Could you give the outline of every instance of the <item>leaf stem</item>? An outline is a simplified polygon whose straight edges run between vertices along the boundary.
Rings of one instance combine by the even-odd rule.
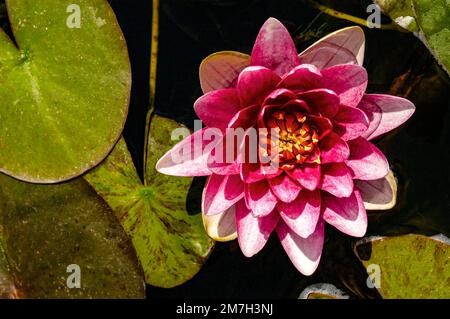
[[[306,3],[311,6],[329,15],[334,17],[352,22],[365,27],[369,27],[368,22],[366,19],[359,18],[346,13],[335,10],[324,5],[323,5],[311,0],[305,0]],[[386,30],[399,30],[398,26],[394,23],[390,23],[388,24],[381,24],[379,29]]]
[[[158,50],[159,26],[159,0],[152,0],[152,21],[151,44],[150,69],[150,76],[149,87],[150,85],[149,108],[146,118],[146,125],[144,141],[144,159],[143,163],[144,169],[143,173],[144,179],[144,185],[147,186],[147,167],[148,145],[148,141],[150,130],[150,125],[151,119],[154,109],[156,89],[157,68]]]

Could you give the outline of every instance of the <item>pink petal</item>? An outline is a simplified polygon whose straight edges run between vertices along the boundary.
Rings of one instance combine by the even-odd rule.
[[[278,201],[277,197],[273,194],[268,184],[265,180],[264,180],[253,183],[245,184],[245,200],[247,207],[251,210],[253,215],[257,217],[265,216],[271,213],[274,209]]]
[[[287,103],[291,100],[293,100],[297,99],[297,95],[293,92],[290,90],[283,88],[279,89],[277,89],[270,93],[266,98],[263,104],[264,105],[270,106],[275,105],[283,105]]]
[[[299,64],[297,53],[294,43],[287,29],[275,18],[269,18],[264,24],[259,32],[252,51],[251,58],[251,65],[263,66],[272,70],[280,76],[287,72],[294,67]]]
[[[276,177],[268,179],[269,184],[273,193],[282,201],[288,203],[294,201],[297,197],[302,187],[296,183],[286,174],[282,174]]]
[[[213,215],[208,215],[202,214],[203,223],[207,233],[213,240],[223,242],[233,240],[237,238],[236,217],[235,204],[228,209],[224,212],[219,214]]]
[[[286,224],[299,236],[305,238],[309,237],[315,230],[320,216],[320,190],[312,191],[302,190],[296,200],[290,203],[279,203],[278,208],[280,215]]]
[[[348,27],[334,32],[319,40],[309,47],[299,55],[300,63],[305,63],[312,64],[321,69],[322,69],[336,65],[349,63],[361,65],[362,67],[364,55],[364,49],[365,39],[363,30],[359,27]]]
[[[325,191],[337,197],[347,197],[351,195],[353,191],[354,187],[353,181],[352,177],[351,172],[344,163],[331,163],[333,164],[322,165],[322,178],[320,188]]]
[[[252,128],[245,130],[241,129],[232,130],[234,129],[227,128],[223,137],[215,146],[210,153],[207,164],[209,170],[213,173],[221,175],[232,175],[240,173],[240,166],[244,159],[242,158],[251,150],[248,144],[248,137],[251,132]],[[252,154],[257,152],[257,136],[255,135],[252,152]],[[254,156],[253,162],[257,162],[257,156]],[[246,154],[243,154],[245,150]]]
[[[240,74],[238,80],[237,87],[239,91],[240,99],[242,105],[245,106],[255,105],[256,104],[261,105],[267,95],[273,91],[280,80],[279,76],[271,70],[267,68],[259,66],[250,66],[243,70]]]
[[[224,51],[220,52],[217,52],[210,55],[202,61],[199,70],[200,84],[203,91],[205,93],[219,89],[235,87],[239,73],[246,67],[250,65],[250,56],[239,52],[229,51]]]
[[[362,237],[366,233],[367,225],[367,214],[359,191],[356,190],[349,198],[338,198],[331,196],[322,196],[323,219],[328,223],[332,225],[342,232],[355,237]]]
[[[316,129],[319,136],[319,139],[322,139],[332,131],[333,126],[331,122],[328,118],[322,117],[320,116],[310,115],[309,118],[314,128]]]
[[[333,118],[338,111],[340,102],[338,95],[334,92],[330,90],[326,89],[314,89],[307,91],[298,93],[297,95],[299,99],[304,100],[314,111],[319,113],[323,116],[329,118]]]
[[[355,179],[368,180],[380,179],[387,175],[389,171],[389,164],[383,153],[374,145],[363,138],[358,138],[348,142],[351,154],[349,158],[346,162],[347,166],[353,171]]]
[[[222,138],[220,130],[215,129],[205,128],[195,132],[177,144],[163,156],[159,160],[156,165],[157,171],[163,174],[177,176],[203,176],[210,175],[211,171],[209,170],[207,160],[210,154],[207,149],[213,147],[219,143]],[[207,139],[207,137],[210,132],[211,140]]]
[[[312,65],[303,64],[296,67],[283,76],[281,81],[278,85],[279,88],[286,88],[297,91],[301,91],[310,90],[319,87],[322,81],[322,76],[319,69]]]
[[[266,216],[256,218],[246,206],[243,199],[236,204],[236,218],[238,237],[238,242],[242,252],[246,257],[250,257],[256,254],[263,248],[270,236],[270,235],[275,228],[280,218],[278,213],[274,212]]]
[[[243,163],[242,162],[240,175],[242,180],[246,183],[251,183],[259,181],[265,179],[265,175],[261,169],[260,164],[258,163]]]
[[[318,186],[320,182],[321,176],[321,172],[320,165],[314,164],[313,165],[301,167],[296,167],[291,170],[286,171],[294,180],[298,181],[300,185],[309,190],[315,190]]]
[[[241,128],[246,129],[255,125],[257,121],[258,115],[261,108],[260,105],[253,105],[240,110],[230,121],[228,125],[229,128]]]
[[[356,138],[362,135],[366,131],[369,126],[369,122],[365,113],[357,108],[352,107],[342,106],[339,111],[333,119],[335,123],[335,130],[341,137],[345,141],[351,140]]]
[[[348,64],[338,65],[322,70],[322,74],[323,78],[322,83],[323,87],[332,90],[337,93],[340,99],[340,103],[345,106],[356,107],[359,103],[364,95],[367,85],[368,78],[366,70],[360,66]]]
[[[394,129],[402,124],[410,118],[415,111],[415,107],[409,100],[399,97],[387,95],[375,94],[365,94],[362,100],[358,107],[364,111],[369,119],[370,123],[369,128],[363,136],[369,140],[370,140]]]
[[[350,154],[350,150],[346,142],[339,137],[336,133],[330,132],[325,138],[321,140],[319,144],[320,146],[320,159],[322,164],[334,162],[343,162],[348,159]]]
[[[194,109],[199,118],[201,119],[205,126],[216,128],[225,128],[233,117],[241,108],[237,89],[222,89],[220,90],[210,92],[200,97],[194,104]]]
[[[225,211],[242,198],[244,197],[244,184],[238,175],[229,175],[225,176],[213,174],[209,177],[203,192],[202,201],[202,212],[207,215],[219,214]]]
[[[319,221],[313,234],[306,238],[300,237],[283,222],[279,222],[276,231],[283,247],[294,266],[303,274],[308,276],[314,273],[317,268],[320,261],[324,239],[324,222]]]

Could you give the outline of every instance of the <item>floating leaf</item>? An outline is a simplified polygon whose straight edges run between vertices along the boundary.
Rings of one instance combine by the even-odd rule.
[[[305,288],[300,294],[299,299],[348,299],[349,297],[344,292],[337,288],[333,285],[324,283],[317,284],[311,285]]]
[[[404,235],[406,236],[373,238],[364,239],[356,244],[355,250],[358,257],[366,268],[370,265],[375,265],[380,267],[380,284],[379,292],[385,298],[450,298],[449,281],[450,283],[450,247],[449,243],[435,238],[431,238],[420,235]]]
[[[122,139],[106,161],[93,171],[86,175],[86,179],[106,201],[113,210],[132,240],[144,270],[147,284],[163,287],[172,287],[183,283],[191,278],[199,271],[209,254],[214,243],[207,235],[204,230],[200,211],[188,212],[186,205],[193,178],[173,177],[158,173],[155,169],[156,161],[177,142],[171,140],[172,131],[181,126],[174,121],[153,115],[151,119],[147,149],[148,153],[146,162],[145,186],[140,181],[125,143]]]
[[[373,0],[377,5],[399,25],[403,28],[413,32],[428,48],[442,67],[449,73],[450,67],[450,6],[447,0]]]
[[[10,22],[14,35],[14,42],[0,28],[0,171],[26,181],[48,183],[62,181],[79,175],[102,161],[110,151],[120,136],[127,114],[131,81],[131,74],[126,44],[113,12],[106,0],[79,0],[75,3],[71,0],[50,1],[6,0]],[[77,13],[81,19],[77,26]]]
[[[417,22],[425,38],[425,43],[443,68],[450,74],[450,3],[446,0],[413,0],[413,6]]]
[[[86,182],[81,179],[58,185],[37,185],[25,183],[0,174],[0,296],[12,298],[145,298],[143,274],[129,239],[108,207]],[[69,288],[67,281],[72,282],[69,277],[74,271],[68,265],[79,265],[80,274],[80,288]]]
[[[418,31],[418,27],[416,22],[411,0],[374,0],[375,3],[380,7],[383,12],[391,17],[399,26],[412,32]]]

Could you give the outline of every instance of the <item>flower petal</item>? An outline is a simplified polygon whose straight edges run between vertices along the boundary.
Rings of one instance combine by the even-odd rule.
[[[286,224],[297,234],[301,237],[306,238],[312,234],[316,228],[320,215],[320,190],[313,191],[303,190],[301,191],[299,196],[291,203],[279,203],[278,208],[280,215]]]
[[[323,80],[322,81],[322,86],[331,90],[338,94],[341,104],[346,106],[355,107],[359,104],[364,95],[368,82],[368,78],[366,70],[360,66],[348,64],[338,65],[321,70]]]
[[[202,195],[202,210],[205,215],[212,215],[222,213],[232,206],[238,201],[244,197],[244,184],[238,175],[225,175],[227,176],[212,174],[208,179]]]
[[[320,116],[311,115],[310,114],[309,119],[314,128],[316,129],[319,136],[319,140],[322,139],[332,131],[333,126],[330,120],[327,118]]]
[[[318,186],[320,182],[321,176],[321,172],[320,165],[316,164],[313,164],[309,166],[300,167],[296,167],[292,170],[288,170],[287,173],[303,187],[309,190],[315,190]]]
[[[366,233],[367,225],[367,214],[359,191],[355,190],[351,196],[347,198],[338,198],[331,196],[322,196],[323,219],[328,223],[332,225],[342,232],[355,237],[362,237]]]
[[[235,219],[236,213],[235,204],[228,209],[224,212],[219,214],[213,215],[208,215],[202,214],[203,223],[207,233],[213,240],[223,242],[230,241],[237,238],[236,217]]]
[[[386,210],[390,209],[394,207],[396,203],[397,191],[397,184],[391,170],[388,175],[383,178],[375,180],[367,181],[358,180],[354,180],[355,186],[360,192],[363,200],[364,201],[364,205],[367,210]]]
[[[251,66],[244,69],[240,74],[238,80],[237,87],[239,91],[241,106],[261,105],[267,95],[273,91],[281,78],[271,70],[265,67],[259,66]]]
[[[254,105],[242,109],[237,113],[235,115],[230,121],[228,125],[229,128],[241,128],[246,129],[255,125],[257,121],[259,112],[261,108],[259,105]]]
[[[250,56],[239,52],[231,51],[222,51],[211,54],[202,61],[199,70],[200,84],[203,92],[207,93],[215,90],[227,88],[232,88],[236,86],[238,75],[244,68],[250,65]]]
[[[365,94],[362,100],[358,107],[364,111],[369,119],[370,123],[369,128],[363,136],[369,140],[370,140],[394,129],[402,124],[411,117],[415,110],[415,105],[408,100],[400,97],[378,94]]]
[[[320,146],[320,159],[322,164],[334,162],[343,162],[349,158],[350,152],[349,147],[346,142],[339,137],[336,133],[330,132],[326,137],[321,140],[319,144]]]
[[[297,94],[298,98],[306,102],[307,102],[308,106],[325,117],[330,118],[334,117],[338,111],[340,102],[338,95],[334,92],[330,90],[326,89],[313,89],[305,92],[301,92]]]
[[[272,70],[280,76],[287,72],[294,67],[299,64],[297,53],[294,43],[288,31],[281,22],[274,18],[269,18],[264,24],[259,32],[252,51],[251,58],[251,65],[263,66]]]
[[[306,238],[300,237],[283,222],[279,222],[276,230],[281,243],[294,266],[304,275],[310,276],[317,268],[320,261],[324,239],[324,223],[320,220],[317,224],[316,228],[313,234]]]
[[[227,127],[227,126],[230,121],[241,108],[239,98],[238,89],[220,89],[222,90],[213,91],[203,95],[194,103],[194,109],[199,118],[201,119],[205,126],[222,129]]]
[[[369,125],[368,119],[364,112],[357,108],[352,107],[342,106],[336,115],[333,119],[335,126],[335,130],[341,137],[345,141],[351,140],[361,136],[368,129]]]
[[[351,172],[344,163],[333,163],[331,164],[322,165],[322,178],[320,186],[321,189],[339,198],[343,197],[347,197],[351,195],[353,191],[354,187],[353,180],[351,174]]]
[[[281,81],[278,85],[279,88],[285,88],[297,91],[304,91],[314,89],[320,86],[323,80],[319,69],[312,65],[304,64],[297,66],[291,70],[282,77]]]
[[[156,165],[156,170],[163,174],[177,176],[206,176],[212,173],[208,167],[208,158],[210,154],[207,150],[210,146],[211,148],[218,144],[222,138],[220,130],[208,128],[204,128],[195,132],[184,139],[160,158]],[[207,139],[208,136],[212,139]]]
[[[365,39],[363,30],[359,27],[354,26],[338,30],[324,37],[309,47],[299,55],[300,63],[304,64],[305,63],[312,64],[321,69],[341,64],[353,63],[362,66],[364,57],[364,51]]]
[[[349,158],[346,162],[347,166],[352,170],[354,175],[353,178],[363,180],[371,180],[383,178],[389,173],[389,164],[383,153],[374,145],[361,137],[348,142],[351,154]]]
[[[268,182],[270,186],[272,191],[275,195],[279,199],[284,202],[289,203],[296,199],[302,187],[296,183],[286,174],[282,174],[276,177],[268,179]]]
[[[247,207],[251,210],[253,215],[257,217],[265,216],[271,213],[274,209],[278,201],[277,197],[273,194],[266,180],[264,180],[253,183],[245,184],[245,200]]]
[[[238,242],[242,252],[246,257],[250,257],[256,254],[263,248],[270,236],[270,235],[275,228],[280,218],[278,213],[274,212],[266,216],[256,218],[246,206],[243,199],[236,204],[236,219],[238,238]]]

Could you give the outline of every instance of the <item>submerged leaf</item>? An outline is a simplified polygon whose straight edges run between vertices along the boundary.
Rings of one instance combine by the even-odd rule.
[[[37,185],[25,183],[0,174],[0,296],[11,298],[145,298],[143,275],[134,251],[128,238],[107,206],[84,180],[78,179],[67,183],[55,185]],[[75,269],[69,265],[79,265],[80,288],[70,286],[67,282],[76,284]]]
[[[170,148],[177,142],[171,140],[172,130],[181,127],[174,121],[153,115],[150,122],[146,179],[145,186],[140,181],[125,143],[122,139],[106,161],[84,177],[106,201],[113,210],[132,240],[144,270],[147,283],[155,286],[166,287],[171,287],[179,285],[190,279],[199,271],[209,254],[214,244],[204,231],[200,211],[189,212],[187,208],[188,195],[191,188],[192,178],[166,176],[159,173],[155,170],[156,161]]]
[[[376,275],[374,265],[379,268],[380,287],[378,289],[381,295],[385,298],[450,298],[449,282],[450,280],[450,247],[449,243],[435,238],[431,238],[420,235],[407,235],[395,237],[381,237],[364,239],[357,243],[355,249],[357,256],[372,275]],[[369,265],[373,268],[369,271]]]
[[[10,22],[14,35],[14,41],[0,28],[0,70],[2,79],[0,85],[0,171],[26,181],[48,183],[61,181],[80,175],[103,160],[113,147],[120,135],[127,115],[131,82],[131,73],[126,44],[113,12],[106,0],[78,0],[75,5],[71,0],[52,1],[6,0]]]

